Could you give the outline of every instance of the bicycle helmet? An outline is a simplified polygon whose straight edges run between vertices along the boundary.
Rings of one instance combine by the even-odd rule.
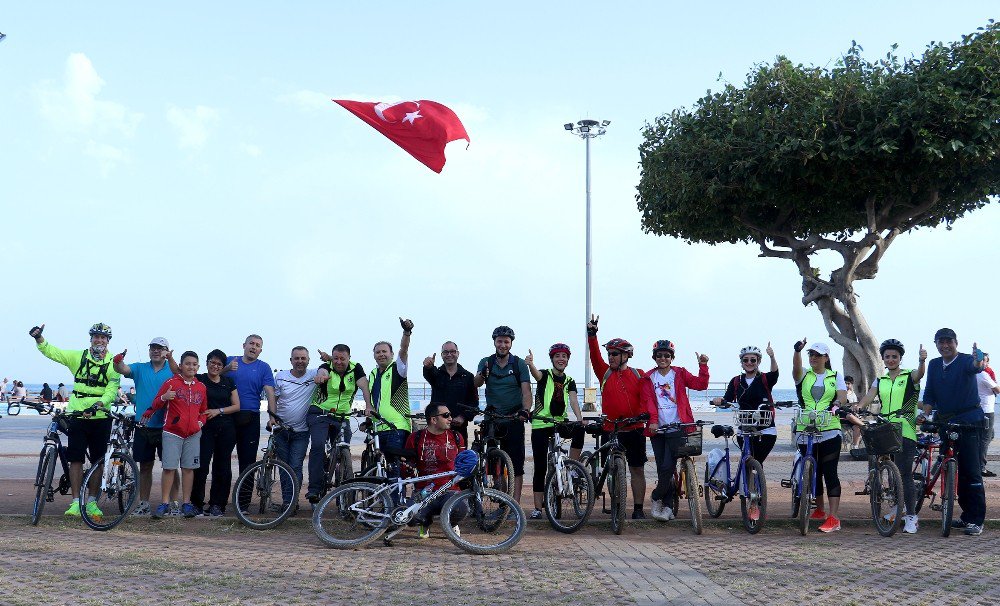
[[[556,343],[551,346],[549,350],[550,359],[557,353],[562,352],[566,353],[567,357],[571,356],[570,348],[567,344],[561,343]]]
[[[111,327],[103,323],[97,323],[92,326],[89,331],[90,336],[98,335],[102,335],[106,336],[110,340],[112,337],[112,331]]]
[[[515,334],[512,328],[508,326],[499,326],[495,328],[492,334],[492,338],[495,339],[499,337],[509,337],[512,341],[515,337]]]
[[[619,338],[615,338],[607,342],[604,346],[608,352],[616,351],[621,352],[629,356],[633,356],[634,349],[631,343],[624,339]]]
[[[884,355],[885,351],[891,349],[897,350],[901,358],[904,355],[905,351],[903,344],[899,340],[892,338],[886,340],[881,344],[879,349],[880,355]]]
[[[748,354],[755,355],[760,359],[762,358],[761,351],[758,347],[754,346],[746,346],[740,350],[739,356],[741,360],[743,356]]]
[[[474,472],[479,460],[478,454],[472,450],[463,450],[457,454],[455,461],[454,469],[458,475],[465,477],[471,476]]]
[[[654,344],[652,352],[653,357],[655,360],[655,354],[659,351],[668,351],[672,354],[676,353],[675,352],[675,346],[673,342],[667,339],[660,339],[662,340],[657,340]]]

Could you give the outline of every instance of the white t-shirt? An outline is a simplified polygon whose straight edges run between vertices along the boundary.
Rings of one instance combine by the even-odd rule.
[[[677,409],[675,386],[675,371],[671,368],[666,375],[661,374],[658,370],[651,373],[650,377],[652,382],[654,393],[657,399],[658,422],[661,426],[667,424],[680,422],[679,415]]]
[[[996,397],[992,390],[997,387],[997,383],[985,372],[981,372],[977,374],[977,388],[981,407],[985,413],[993,413],[995,408]]]
[[[275,394],[277,401],[276,410],[279,417],[295,431],[308,431],[306,418],[316,384],[314,380],[318,369],[307,369],[302,377],[295,377],[290,370],[281,370],[275,376]]]

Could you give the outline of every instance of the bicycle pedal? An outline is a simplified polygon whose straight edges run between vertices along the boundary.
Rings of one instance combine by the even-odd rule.
[[[863,491],[856,491],[855,494],[857,496],[866,495],[870,494],[869,491],[865,490]]]
[[[784,488],[792,488],[793,485],[791,480],[789,479],[782,479],[780,482],[781,487]]]
[[[942,506],[939,504],[932,504],[931,506],[930,504],[930,509],[940,512],[942,510]]]

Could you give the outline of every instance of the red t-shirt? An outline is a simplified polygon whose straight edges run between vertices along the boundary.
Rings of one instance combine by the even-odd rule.
[[[436,435],[425,429],[409,435],[405,448],[415,450],[417,454],[417,468],[420,475],[430,475],[454,470],[456,457],[459,452],[464,449],[463,437],[452,429]],[[432,481],[435,490],[449,481],[452,477],[442,477]],[[421,489],[429,483],[423,482],[416,485],[416,489]],[[456,484],[451,490],[460,490]]]
[[[147,420],[152,413],[162,408],[167,408],[163,430],[180,437],[186,438],[199,432],[206,421],[207,395],[205,385],[196,379],[190,382],[186,381],[177,374],[162,385],[155,397],[152,404],[143,418]],[[175,392],[175,398],[165,403],[159,398],[171,389]]]

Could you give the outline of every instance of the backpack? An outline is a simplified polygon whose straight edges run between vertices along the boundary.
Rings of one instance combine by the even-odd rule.
[[[519,364],[520,358],[513,354],[509,354],[508,366],[513,366],[513,373],[519,386],[522,383]],[[496,362],[497,358],[497,354],[492,354],[487,361],[487,369],[490,375],[492,375],[492,369]]]

